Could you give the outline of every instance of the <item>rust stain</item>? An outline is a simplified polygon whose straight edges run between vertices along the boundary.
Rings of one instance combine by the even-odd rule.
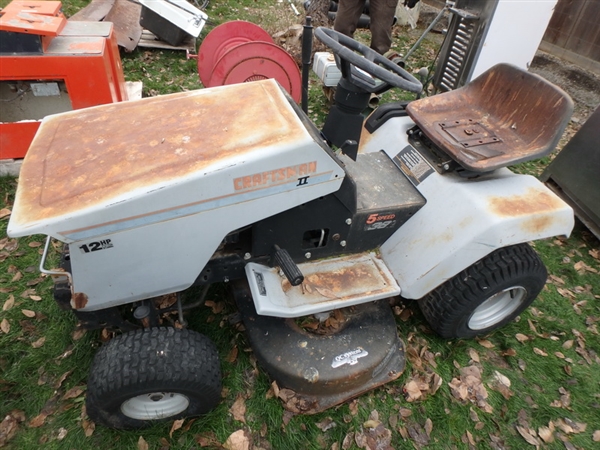
[[[342,300],[348,300],[390,291],[393,281],[374,264],[370,260],[362,261],[354,256],[337,259],[339,263],[345,259],[352,261],[352,265],[340,266],[328,270],[323,268],[313,273],[305,272],[305,280],[300,286],[292,287],[286,278],[282,278],[282,289],[285,293],[292,289],[301,290],[302,296],[313,297],[313,301],[308,300],[309,303],[315,302],[319,303]]]
[[[76,310],[85,308],[88,302],[88,298],[86,294],[82,293],[75,293],[72,295],[71,302],[71,307]]]
[[[509,197],[492,197],[489,201],[490,211],[497,215],[504,217],[509,217],[532,216],[521,225],[524,230],[534,233],[538,233],[546,229],[553,223],[552,212],[563,208],[563,203],[557,197],[546,191],[531,187],[522,195],[517,195]]]
[[[552,218],[549,216],[544,216],[540,217],[536,217],[528,220],[524,222],[521,226],[524,230],[534,234],[537,234],[550,227],[553,222]]]
[[[506,217],[514,217],[533,214],[539,214],[552,212],[563,207],[563,203],[554,195],[544,190],[529,187],[523,195],[518,195],[506,197],[491,197],[489,201],[490,209],[495,215]]]
[[[288,145],[307,136],[307,132],[287,103],[278,86],[271,79],[260,82],[242,84],[169,95],[95,107],[52,116],[44,120],[26,156],[20,175],[20,186],[16,222],[24,224],[58,216],[108,202],[134,190],[146,188],[208,169],[215,164],[248,154],[257,149],[277,144]]]
[[[486,171],[543,155],[552,150],[551,146],[565,124],[565,117],[571,116],[572,102],[563,91],[536,75],[527,73],[506,65],[497,65],[464,87],[435,96],[417,100],[408,104],[407,109],[408,114],[433,142],[450,156],[466,167],[476,171]],[[470,118],[492,131],[497,140],[490,142],[476,142],[466,151],[463,143],[448,135],[439,124],[469,120]]]
[[[310,292],[314,290],[323,296],[331,299],[335,299],[339,298],[340,294],[347,289],[359,284],[363,284],[361,278],[371,276],[369,272],[364,267],[358,266],[351,268],[345,268],[337,271],[318,273],[307,276],[304,282],[304,289]]]

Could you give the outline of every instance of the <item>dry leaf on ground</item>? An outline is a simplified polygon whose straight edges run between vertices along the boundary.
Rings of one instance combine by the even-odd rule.
[[[222,448],[220,442],[214,433],[210,431],[209,432],[205,432],[194,436],[194,439],[200,447],[208,447],[212,449],[217,449]]]
[[[15,302],[14,295],[10,294],[8,298],[3,305],[3,306],[2,310],[5,311],[9,310],[13,307]]]
[[[334,420],[330,417],[326,417],[326,418],[321,421],[322,422],[317,422],[315,425],[324,432],[328,430],[337,426],[337,425]]]
[[[522,427],[517,425],[516,428],[519,433],[528,443],[537,447],[539,447],[541,444],[540,440],[537,437],[537,433],[533,430],[528,428]]]
[[[454,397],[462,403],[466,403],[468,401],[476,405],[485,411],[489,413],[493,412],[493,409],[487,401],[488,395],[487,391],[482,383],[480,369],[476,366],[469,366],[460,369],[460,378],[455,378],[448,384]]]
[[[245,414],[246,411],[245,398],[239,393],[236,399],[230,410],[235,420],[237,420],[241,422],[246,423]]]
[[[186,419],[180,419],[174,421],[170,430],[169,437],[172,438],[174,431],[176,431],[182,427],[185,420]]]
[[[149,448],[149,446],[147,442],[141,435],[138,440],[137,445],[138,450],[148,450]]]
[[[554,432],[555,428],[553,423],[551,422],[550,422],[548,427],[539,427],[538,432],[539,437],[546,443],[552,443],[554,440]]]
[[[226,450],[250,450],[251,446],[251,442],[250,437],[247,431],[243,430],[238,430],[230,435],[227,439],[223,446]]]

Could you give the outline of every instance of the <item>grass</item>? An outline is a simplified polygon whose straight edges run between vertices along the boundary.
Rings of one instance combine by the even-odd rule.
[[[546,287],[533,306],[517,320],[483,339],[445,341],[430,331],[414,302],[395,301],[398,329],[407,347],[407,371],[396,381],[322,413],[310,416],[288,414],[272,392],[271,381],[257,364],[244,334],[235,323],[236,308],[231,304],[223,286],[212,287],[208,299],[224,303],[219,313],[204,305],[189,315],[190,326],[213,338],[221,355],[224,378],[223,401],[215,410],[201,418],[186,420],[181,428],[172,430],[172,424],[159,425],[143,431],[116,431],[99,426],[93,429],[83,410],[87,373],[94,353],[107,336],[99,332],[81,333],[72,314],[60,310],[53,300],[51,279],[39,275],[38,268],[44,236],[36,236],[15,240],[6,237],[7,215],[0,219],[0,407],[0,421],[8,416],[0,427],[0,446],[15,449],[76,449],[111,448],[165,449],[220,448],[234,432],[245,429],[256,449],[355,449],[371,438],[371,449],[390,440],[392,448],[465,449],[518,449],[532,446],[525,438],[545,449],[594,448],[594,432],[600,429],[600,342],[597,323],[600,318],[600,247],[597,240],[579,224],[569,239],[549,239],[534,243],[550,273]],[[156,50],[138,50],[122,56],[126,79],[144,81],[144,95],[155,95],[200,88],[195,61],[187,61],[182,53]],[[242,18],[260,24],[272,34],[299,20],[284,3],[245,0],[237,2],[212,2],[206,12],[215,23]],[[469,396],[459,401],[452,390],[465,367],[478,366],[488,400],[475,405]],[[309,117],[321,125],[328,105],[314,76],[311,80]],[[433,35],[413,57],[412,68],[430,65],[441,37]],[[0,211],[12,209],[17,180],[8,177],[0,178]],[[394,41],[397,51],[406,51],[420,32],[399,29]],[[549,160],[518,166],[517,171],[538,175]],[[241,398],[246,409],[243,422],[234,418],[233,405]],[[86,1],[64,1],[66,14],[76,12]],[[410,382],[420,382],[421,398],[410,401]],[[473,393],[480,389],[477,379],[462,380]],[[552,442],[544,441],[545,427],[554,428]],[[496,372],[510,380],[510,386],[494,381]],[[398,100],[402,93],[393,92],[385,100]],[[358,39],[368,39],[368,33],[360,32]]]

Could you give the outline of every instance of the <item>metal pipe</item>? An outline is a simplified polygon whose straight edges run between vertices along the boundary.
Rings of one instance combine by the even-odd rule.
[[[305,24],[303,28],[302,45],[302,97],[301,95],[302,110],[306,113],[308,113],[308,92],[309,72],[311,63],[313,34],[313,28],[311,24],[312,20],[310,16],[307,16]]]

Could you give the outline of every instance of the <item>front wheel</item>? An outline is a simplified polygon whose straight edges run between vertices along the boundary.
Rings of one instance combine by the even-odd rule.
[[[515,318],[531,304],[545,285],[547,274],[545,266],[535,251],[528,244],[519,244],[496,250],[447,281],[418,302],[420,308],[433,330],[444,338],[470,338],[488,333],[501,327]]]
[[[86,406],[88,416],[95,422],[112,428],[123,429],[141,428],[159,422],[203,414],[211,410],[220,400],[221,378],[218,354],[214,344],[206,337],[191,330],[168,328],[152,328],[133,331],[116,337],[100,348],[94,358],[89,376]]]

